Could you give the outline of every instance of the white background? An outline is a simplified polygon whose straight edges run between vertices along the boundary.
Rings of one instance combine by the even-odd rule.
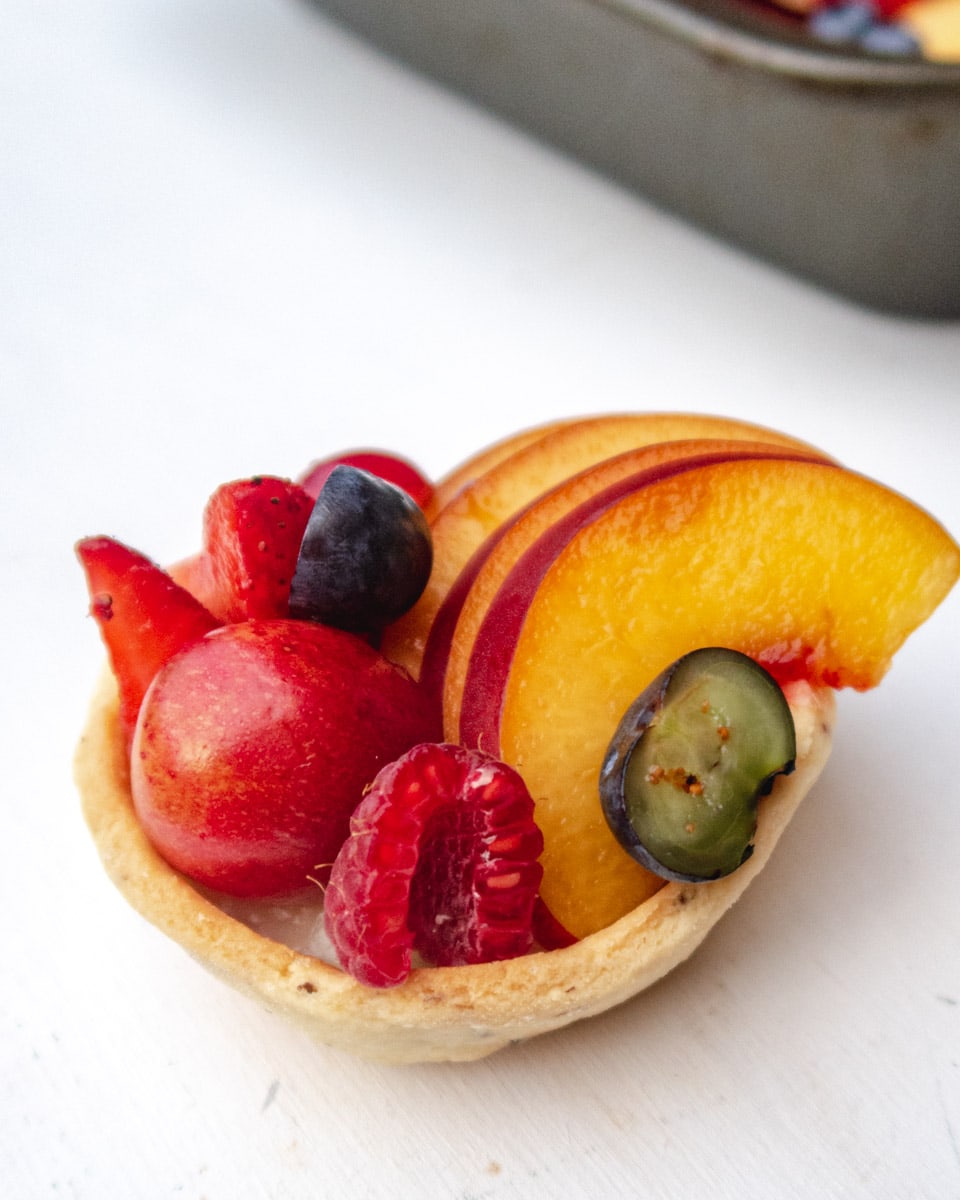
[[[960,1195],[960,829],[956,739],[960,691],[960,595],[954,594],[904,649],[879,692],[843,696],[837,751],[768,869],[695,958],[652,992],[606,1017],[471,1066],[380,1068],[316,1047],[213,979],[130,911],[104,878],[79,815],[69,762],[102,654],[71,547],[79,536],[107,531],[167,562],[195,548],[203,502],[216,483],[252,472],[295,474],[312,458],[362,443],[396,447],[438,474],[484,443],[552,416],[627,409],[689,409],[730,414],[787,429],[913,497],[960,534],[960,325],[915,323],[857,309],[720,245],[374,53],[298,0],[6,0],[0,49],[0,363],[3,610],[0,1111],[0,1185],[6,1198],[444,1197],[461,1200],[599,1196],[950,1200]]]

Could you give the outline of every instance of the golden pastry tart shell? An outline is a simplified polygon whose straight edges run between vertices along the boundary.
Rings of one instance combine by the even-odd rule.
[[[481,1058],[513,1042],[546,1033],[616,1006],[654,983],[689,956],[766,863],[787,823],[819,774],[829,754],[835,712],[833,693],[800,686],[788,690],[798,734],[798,766],[792,774],[778,779],[771,795],[762,801],[754,853],[742,868],[721,880],[705,884],[666,883],[653,897],[611,926],[570,947],[497,963],[465,967],[415,969],[405,983],[393,989],[369,989],[329,964],[263,936],[221,911],[160,857],[144,835],[132,808],[127,761],[119,732],[115,685],[108,675],[97,690],[76,756],[75,773],[86,819],[109,877],[137,911],[223,980],[294,1022],[322,1043],[382,1062],[466,1061]]]

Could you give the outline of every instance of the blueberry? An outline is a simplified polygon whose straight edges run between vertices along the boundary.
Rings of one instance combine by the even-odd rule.
[[[891,23],[881,23],[871,27],[861,36],[859,43],[862,48],[876,54],[912,57],[918,56],[921,51],[919,43],[910,31],[904,27]]]
[[[808,19],[808,27],[811,33],[821,41],[838,44],[855,42],[873,26],[877,17],[877,10],[871,0],[853,0],[853,2],[820,8],[814,11]]]
[[[290,616],[315,621],[360,634],[375,634],[413,606],[426,586],[432,564],[432,542],[426,519],[417,504],[400,488],[364,470],[341,464],[332,469],[317,498],[302,541],[290,591]]]
[[[685,655],[659,675],[628,709],[612,740],[601,771],[600,796],[606,821],[626,852],[661,877],[697,883],[729,874],[750,857],[760,797],[770,791],[775,775],[792,771],[796,752],[795,732],[790,708],[777,682],[755,661],[738,652],[722,648],[704,648]]]

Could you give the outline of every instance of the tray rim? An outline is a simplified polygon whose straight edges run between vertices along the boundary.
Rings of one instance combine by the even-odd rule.
[[[744,0],[578,0],[583,3],[621,17],[651,25],[710,54],[786,76],[793,76],[829,84],[867,86],[876,88],[915,87],[955,89],[960,100],[960,63],[873,54],[855,47],[820,44],[798,27],[794,33],[771,5],[770,17]]]

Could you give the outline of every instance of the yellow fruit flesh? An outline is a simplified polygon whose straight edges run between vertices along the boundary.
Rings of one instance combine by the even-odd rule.
[[[492,549],[470,588],[455,628],[444,677],[443,698],[444,737],[453,741],[460,741],[459,722],[463,692],[474,642],[488,608],[513,565],[539,535],[564,516],[617,482],[661,464],[706,455],[762,453],[771,449],[771,444],[730,439],[690,439],[681,441],[661,442],[606,459],[546,493],[530,510],[519,517]],[[780,447],[792,453],[806,453],[789,447]]]
[[[925,58],[946,63],[960,63],[960,0],[914,0],[896,11],[897,24],[904,26],[916,37]]]
[[[621,850],[602,821],[596,781],[605,751],[625,709],[658,672],[685,652],[703,645],[727,645],[763,659],[776,647],[809,654],[809,665],[822,683],[867,688],[879,682],[897,648],[947,594],[960,573],[960,549],[933,519],[895,493],[845,470],[812,463],[745,461],[698,469],[643,489],[594,522],[570,543],[543,580],[524,622],[507,684],[500,724],[500,756],[520,769],[537,803],[537,818],[545,837],[543,897],[561,923],[581,937],[618,919],[649,895],[656,882]]]
[[[433,495],[425,510],[428,520],[432,522],[443,508],[457,497],[461,491],[514,454],[532,444],[565,425],[573,423],[578,419],[562,420],[523,430],[488,446],[463,462],[435,483]]]
[[[455,494],[432,518],[433,560],[432,574],[418,604],[385,631],[381,649],[386,656],[418,678],[430,628],[447,593],[470,558],[500,526],[549,489],[573,475],[608,458],[636,448],[679,439],[704,438],[761,441],[811,450],[806,443],[746,422],[700,414],[644,413],[600,416],[566,422],[550,432],[529,431],[499,445],[513,451],[497,462],[501,448],[491,448],[494,464]]]

